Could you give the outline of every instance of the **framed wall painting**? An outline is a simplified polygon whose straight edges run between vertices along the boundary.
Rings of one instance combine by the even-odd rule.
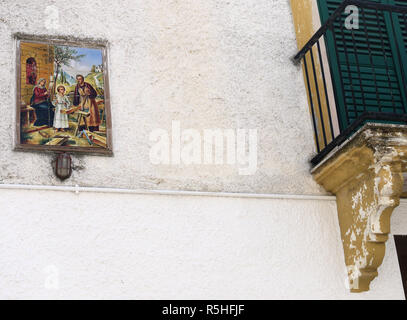
[[[16,39],[17,100],[16,113],[16,150],[39,151],[47,151],[112,155],[111,111],[110,106],[106,44],[87,41],[73,41],[57,39],[48,39],[19,36]]]

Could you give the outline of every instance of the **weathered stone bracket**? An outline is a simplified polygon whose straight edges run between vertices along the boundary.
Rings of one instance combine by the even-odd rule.
[[[407,154],[407,126],[376,124],[367,124],[338,149],[333,151],[323,162],[313,169],[312,173],[316,181],[328,191],[336,195],[339,221],[345,257],[345,261],[348,271],[350,287],[352,292],[359,292],[368,291],[372,280],[378,276],[378,269],[382,263],[385,255],[385,246],[390,230],[390,220],[392,212],[398,205],[403,192],[403,172],[406,172]]]

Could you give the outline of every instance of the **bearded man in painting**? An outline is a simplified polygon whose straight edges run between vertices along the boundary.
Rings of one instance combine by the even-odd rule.
[[[90,131],[99,131],[99,126],[101,122],[98,107],[95,99],[97,95],[96,90],[88,83],[84,81],[84,78],[81,74],[76,76],[77,83],[74,94],[73,104],[74,108],[80,106],[81,111],[89,112],[90,116],[85,119],[86,123]]]

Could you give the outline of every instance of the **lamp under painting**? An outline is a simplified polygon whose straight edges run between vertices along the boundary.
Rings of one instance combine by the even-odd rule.
[[[54,167],[55,174],[59,179],[64,180],[70,177],[72,173],[72,168],[71,163],[72,165],[72,160],[69,154],[65,153],[59,153],[55,160]]]

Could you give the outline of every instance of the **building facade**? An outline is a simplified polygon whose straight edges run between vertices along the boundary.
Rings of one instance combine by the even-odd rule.
[[[325,160],[327,167],[310,163],[333,140],[344,131],[339,111],[323,138],[324,126],[316,118],[328,120],[328,110],[337,112],[337,89],[333,80],[323,91],[320,107],[313,116],[312,104],[318,85],[324,80],[318,76],[307,86],[307,73],[314,74],[304,63],[293,63],[292,59],[322,25],[317,1],[306,0],[206,1],[70,1],[68,11],[66,2],[34,1],[2,1],[0,13],[1,60],[0,123],[0,297],[4,298],[235,299],[405,299],[394,235],[407,235],[407,202],[399,195],[391,196],[401,204],[393,211],[385,253],[369,288],[356,293],[349,289],[349,268],[352,264],[344,239],[342,207],[353,204],[329,188],[325,179],[350,170]],[[16,59],[15,37],[20,34],[49,38],[107,41],[114,156],[72,155],[72,177],[61,182],[52,171],[53,153],[15,151]],[[218,152],[205,150],[205,132],[216,129],[225,135],[224,148]],[[154,158],[157,134],[168,139],[167,155],[159,161]],[[227,133],[233,133],[237,148],[243,139],[242,158],[226,149]],[[40,79],[43,62],[41,53],[35,62],[27,57],[28,69]],[[31,85],[26,64],[20,75],[29,90]],[[190,156],[188,136],[200,142],[192,148],[200,155]],[[328,63],[328,54],[322,45],[321,61]],[[326,67],[326,79],[335,77],[335,71]],[[396,129],[395,136],[403,137],[403,129]],[[371,204],[362,197],[362,206]],[[320,65],[316,67],[316,74],[322,70]]]

